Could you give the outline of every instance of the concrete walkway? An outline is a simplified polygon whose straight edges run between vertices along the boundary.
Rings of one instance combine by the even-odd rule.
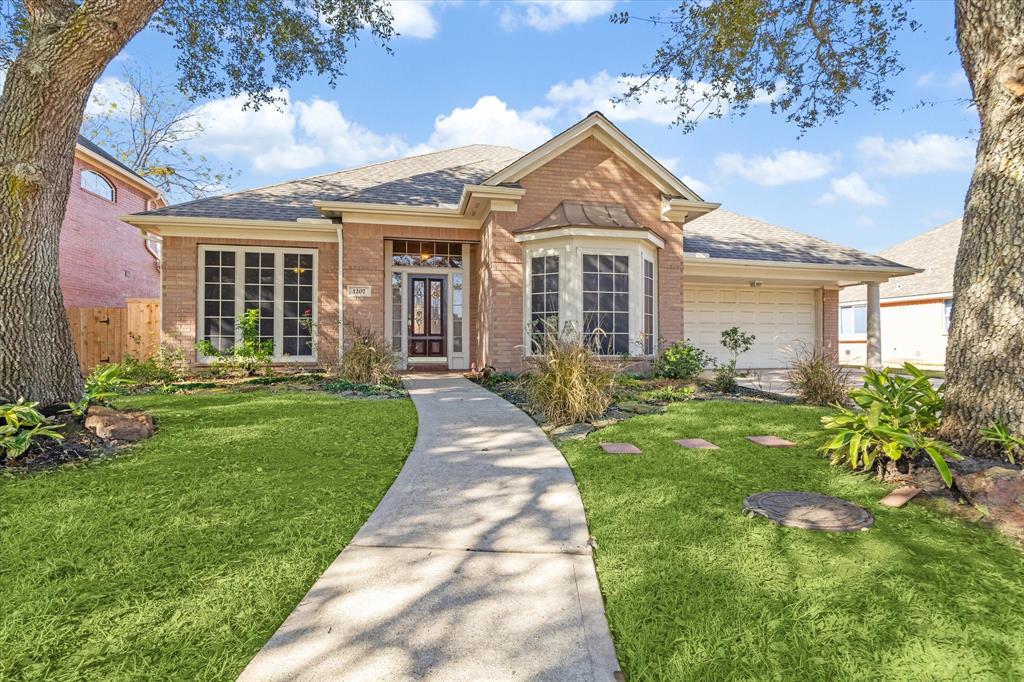
[[[417,442],[401,473],[370,518],[241,675],[240,680],[613,680],[618,667],[591,555],[584,512],[571,472],[562,456],[530,418],[507,402],[457,375],[417,375],[405,379],[420,418]]]

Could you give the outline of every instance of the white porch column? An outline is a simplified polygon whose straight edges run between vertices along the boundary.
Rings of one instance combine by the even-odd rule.
[[[869,281],[866,285],[867,292],[866,323],[867,338],[866,343],[866,365],[874,369],[878,369],[882,367],[881,344],[880,315],[880,300],[879,283]]]

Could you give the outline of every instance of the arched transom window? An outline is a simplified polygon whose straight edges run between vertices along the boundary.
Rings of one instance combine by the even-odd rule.
[[[82,170],[80,178],[80,184],[82,188],[90,192],[110,201],[115,201],[115,187],[105,177],[95,171],[87,170]]]

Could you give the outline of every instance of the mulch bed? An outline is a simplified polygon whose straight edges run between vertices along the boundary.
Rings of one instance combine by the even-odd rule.
[[[83,418],[73,416],[68,414],[52,417],[55,421],[64,425],[61,431],[64,436],[62,440],[47,438],[37,438],[25,453],[15,460],[0,457],[0,472],[16,473],[50,469],[71,463],[78,463],[106,456],[120,449],[121,445],[101,438],[85,427]]]

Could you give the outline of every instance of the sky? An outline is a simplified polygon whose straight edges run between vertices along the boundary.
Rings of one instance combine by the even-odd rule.
[[[243,111],[242,99],[225,97],[196,104],[203,131],[189,149],[239,171],[230,189],[244,189],[428,151],[473,143],[509,145],[528,151],[598,109],[703,197],[733,211],[869,251],[879,251],[960,215],[970,178],[979,123],[955,47],[952,1],[913,2],[910,15],[922,24],[916,32],[905,31],[896,42],[906,70],[890,83],[897,94],[885,112],[864,104],[804,134],[763,105],[750,107],[746,115],[704,120],[689,134],[671,125],[676,115],[653,97],[639,103],[615,106],[610,100],[626,88],[621,74],[640,71],[660,43],[665,29],[641,22],[614,26],[607,17],[619,9],[646,16],[671,9],[673,3],[600,0],[534,0],[516,3],[398,0],[392,3],[398,32],[391,55],[370,40],[361,40],[350,56],[346,74],[332,90],[324,79],[309,76],[283,92],[285,106]],[[111,65],[93,92],[115,93],[124,64],[132,61],[174,81],[175,55],[165,36],[146,28]]]

